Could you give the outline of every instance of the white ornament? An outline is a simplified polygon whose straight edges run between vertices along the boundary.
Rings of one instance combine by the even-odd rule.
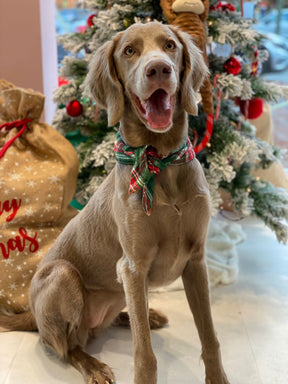
[[[199,15],[203,13],[205,8],[204,7],[203,2],[200,0],[177,0],[173,3],[172,8],[172,9],[175,13],[188,12],[194,13]]]

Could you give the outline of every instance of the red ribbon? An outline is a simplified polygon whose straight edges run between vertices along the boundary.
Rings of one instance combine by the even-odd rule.
[[[7,131],[12,129],[13,128],[20,128],[19,132],[12,138],[7,142],[4,145],[1,149],[0,152],[0,159],[2,158],[7,150],[13,143],[13,142],[25,132],[28,123],[32,122],[32,119],[31,119],[25,118],[27,119],[18,120],[11,122],[4,123],[4,124],[0,126],[0,130],[4,129]]]
[[[197,143],[198,135],[196,131],[194,133],[194,139],[193,141],[194,151],[196,154],[200,152],[206,147],[210,140],[213,132],[214,125],[214,121],[217,121],[219,117],[221,108],[221,89],[217,87],[217,81],[220,75],[221,74],[216,74],[213,81],[213,86],[215,90],[216,88],[217,90],[217,103],[215,114],[214,118],[212,114],[207,114],[206,121],[206,130],[203,138],[201,142],[196,146],[194,145]]]
[[[217,105],[215,115],[215,121],[217,121],[220,113],[221,105],[221,92],[220,88],[218,88],[217,93]],[[216,74],[213,81],[213,87],[216,88],[217,88],[217,81],[220,76],[220,74]]]
[[[194,148],[194,152],[197,153],[201,152],[207,145],[212,135],[213,129],[213,114],[207,114],[206,123],[206,129],[205,134],[201,142]]]

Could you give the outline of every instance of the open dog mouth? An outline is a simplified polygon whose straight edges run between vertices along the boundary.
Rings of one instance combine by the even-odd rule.
[[[133,93],[133,98],[138,111],[141,117],[145,119],[152,130],[160,131],[164,131],[172,125],[172,120],[174,104],[174,100],[173,96],[170,96],[164,89],[159,89],[154,91],[148,99],[142,100],[137,96]]]

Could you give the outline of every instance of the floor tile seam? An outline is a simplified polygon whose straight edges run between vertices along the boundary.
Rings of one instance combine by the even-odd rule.
[[[247,340],[249,345],[252,356],[256,367],[258,377],[261,383],[261,384],[265,384],[264,383],[258,364],[258,363],[251,339],[249,333],[243,314],[241,307],[241,305],[239,302],[240,308],[240,315],[243,328],[246,335]]]
[[[12,372],[13,366],[19,351],[24,343],[25,335],[21,335],[21,339],[20,343],[19,343],[14,355],[10,362],[6,377],[4,379],[3,384],[5,384],[9,382],[7,381],[11,372]]]

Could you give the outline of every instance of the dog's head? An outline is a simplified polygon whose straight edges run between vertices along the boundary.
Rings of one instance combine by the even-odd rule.
[[[109,125],[113,125],[120,121],[128,105],[132,108],[141,122],[151,131],[159,133],[167,132],[172,126],[175,107],[182,108],[192,115],[197,115],[197,108],[196,93],[199,89],[204,79],[208,74],[208,70],[200,51],[194,44],[190,36],[174,27],[163,25],[157,22],[153,22],[145,24],[135,24],[123,32],[118,33],[113,40],[106,43],[98,49],[91,62],[87,82],[91,92],[98,104],[107,109]]]

